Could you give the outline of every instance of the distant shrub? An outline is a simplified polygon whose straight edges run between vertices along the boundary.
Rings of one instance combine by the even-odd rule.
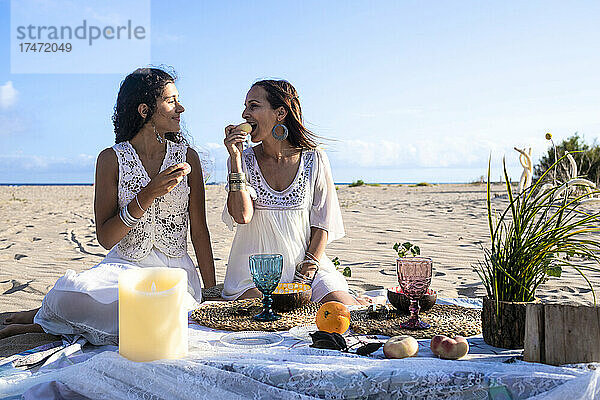
[[[354,181],[348,186],[351,187],[357,187],[365,185],[365,183],[364,181],[359,179],[360,180]]]
[[[432,186],[430,183],[425,182],[421,182],[414,185],[415,186],[417,187]]]
[[[591,145],[586,144],[583,138],[577,132],[572,136],[555,145],[558,158],[562,157],[566,150],[570,152],[577,163],[578,175],[583,176],[598,185],[600,178],[600,147],[594,139]],[[554,148],[551,146],[546,153],[534,167],[534,180],[538,180],[548,168],[556,161]],[[560,163],[556,169],[557,177],[559,181],[565,181],[568,175],[569,163],[565,160]]]

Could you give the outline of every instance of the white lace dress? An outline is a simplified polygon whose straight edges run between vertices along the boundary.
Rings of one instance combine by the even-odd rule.
[[[88,270],[78,273],[72,270],[67,270],[45,297],[34,319],[46,332],[57,335],[70,336],[84,336],[91,344],[118,344],[118,276],[121,271],[134,268],[155,267],[183,268],[188,274],[188,294],[185,305],[190,309],[202,300],[201,283],[194,264],[187,252],[187,238],[189,187],[186,178],[170,192],[156,199],[139,222],[108,254],[100,263]],[[129,142],[123,142],[113,145],[119,164],[118,203],[120,208],[132,201],[141,188],[149,183],[150,179],[134,149]],[[160,170],[186,160],[187,146],[167,141],[166,153]]]
[[[249,268],[248,259],[251,254],[266,253],[277,253],[283,255],[284,264],[281,282],[292,282],[296,264],[303,260],[310,240],[312,226],[328,231],[328,243],[345,236],[341,213],[328,159],[325,153],[320,149],[302,151],[298,171],[291,185],[283,191],[277,191],[271,188],[262,175],[253,148],[247,148],[242,155],[242,167],[247,176],[248,190],[254,201],[254,213],[251,221],[247,224],[236,224],[225,206],[222,215],[223,220],[232,231],[237,226],[227,266],[222,297],[229,300],[235,300],[247,290],[254,287]],[[343,275],[337,271],[330,259],[324,253],[320,261],[320,267],[312,286],[312,301],[319,301],[331,291],[348,291],[348,285]]]

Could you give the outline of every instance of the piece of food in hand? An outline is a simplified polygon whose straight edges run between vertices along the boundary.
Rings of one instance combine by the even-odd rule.
[[[318,329],[326,332],[343,334],[348,330],[350,323],[350,313],[347,307],[343,303],[335,301],[330,301],[321,305],[316,315],[316,324]]]
[[[248,133],[252,131],[252,127],[249,123],[245,122],[237,126],[236,128],[243,132]]]
[[[401,335],[399,336],[395,336],[388,339],[383,348],[383,351],[386,358],[400,359],[403,358],[416,356],[418,353],[418,342],[414,337],[406,335]]]
[[[183,162],[182,165],[171,172],[172,174],[175,173],[182,171],[183,171],[184,176],[190,173],[191,171],[191,166],[189,163],[185,162]]]
[[[467,353],[468,355],[469,347],[467,340],[461,336],[457,336],[453,339],[444,335],[436,335],[431,340],[431,349],[433,353],[441,358],[455,360],[464,357]]]

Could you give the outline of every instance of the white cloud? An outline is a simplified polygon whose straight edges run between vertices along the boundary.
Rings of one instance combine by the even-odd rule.
[[[24,154],[21,152],[10,154],[0,154],[0,182],[5,183],[92,183],[94,179],[95,156],[84,154],[64,157],[50,156],[43,156],[31,154]]]
[[[229,156],[228,152],[223,143],[208,142],[201,145],[203,147],[209,152],[211,157],[214,159],[217,164],[216,167],[221,169],[221,163],[223,166]]]
[[[0,86],[0,109],[7,109],[11,107],[16,103],[18,96],[18,91],[14,87],[12,81],[7,81],[4,85]]]
[[[46,172],[54,172],[79,171],[93,169],[95,165],[95,161],[96,157],[88,154],[80,154],[74,157],[69,157],[44,156],[25,154],[6,154],[0,156],[0,172],[6,172],[15,171],[15,166],[19,166],[17,170],[23,171]]]
[[[494,141],[453,136],[454,137],[430,138],[416,138],[408,142],[401,142],[386,140],[369,141],[361,140],[347,140],[336,144],[328,152],[333,162],[339,166],[344,164],[358,167],[371,168],[469,168],[486,166],[490,155],[495,159],[506,156],[507,165],[518,165],[518,153],[513,149],[514,143],[508,139],[501,139]],[[528,144],[527,147],[532,146],[534,155],[543,151],[547,145],[541,137],[536,143]],[[516,143],[522,148],[526,146]]]

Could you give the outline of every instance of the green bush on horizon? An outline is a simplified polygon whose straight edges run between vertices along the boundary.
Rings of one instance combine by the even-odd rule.
[[[349,187],[357,187],[365,185],[365,182],[363,180],[359,179],[360,180],[354,181],[350,184],[349,183]]]
[[[412,187],[422,187],[433,186],[433,185],[427,182],[420,182],[413,185],[409,185]]]
[[[569,151],[577,163],[578,170],[578,174],[593,182],[598,186],[600,182],[600,145],[594,140],[591,145],[586,144],[583,137],[579,136],[578,131],[574,134],[556,145],[556,152],[559,158],[565,155],[565,151]],[[534,167],[534,180],[538,180],[556,161],[554,147],[550,146],[547,152]],[[557,179],[563,182],[567,180],[569,164],[566,159],[556,166]]]

